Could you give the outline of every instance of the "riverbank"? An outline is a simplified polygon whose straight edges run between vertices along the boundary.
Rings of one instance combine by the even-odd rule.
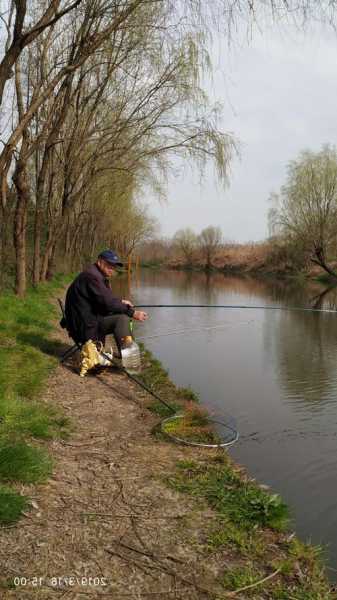
[[[16,493],[25,498],[26,506],[20,520],[2,525],[0,535],[1,598],[49,598],[54,591],[71,600],[90,594],[96,598],[103,596],[114,599],[159,597],[184,599],[264,598],[310,600],[336,598],[320,563],[318,549],[302,544],[291,532],[284,530],[286,511],[280,499],[252,481],[244,470],[232,462],[224,451],[179,446],[168,441],[157,429],[166,410],[117,369],[108,369],[80,380],[74,360],[63,366],[56,366],[56,358],[69,341],[62,330],[29,338],[38,351],[54,355],[53,370],[39,394],[40,401],[53,408],[68,422],[68,437],[54,436],[38,443],[54,459],[51,477],[34,483],[28,481],[15,484]],[[176,389],[158,361],[144,350],[142,380],[168,402],[178,405],[197,400],[190,389]]]
[[[213,253],[211,265],[207,267],[205,260],[200,251],[196,251],[191,262],[187,263],[183,256],[176,255],[160,263],[145,263],[145,265],[154,268],[159,266],[178,270],[197,271],[210,271],[219,272],[229,275],[246,275],[258,277],[293,278],[301,278],[316,279],[326,282],[336,284],[336,280],[316,264],[309,263],[305,266],[298,264],[296,254],[291,256],[283,247],[269,241],[240,244],[227,244]],[[332,268],[336,270],[337,264],[331,263]]]

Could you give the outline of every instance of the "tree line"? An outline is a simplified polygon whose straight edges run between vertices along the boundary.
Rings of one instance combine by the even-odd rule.
[[[174,155],[195,161],[201,172],[208,160],[213,163],[221,180],[226,181],[230,159],[235,149],[234,137],[218,128],[219,109],[209,101],[200,84],[202,73],[210,67],[208,44],[213,28],[217,27],[230,41],[241,19],[248,24],[254,22],[258,10],[279,16],[287,13],[304,17],[314,14],[329,20],[333,19],[335,2],[280,2],[257,0],[215,0],[210,3],[198,0],[81,0],[2,0],[0,6],[0,138],[1,276],[14,271],[16,293],[23,297],[28,283],[39,284],[63,264],[67,269],[75,268],[93,256],[104,246],[112,246],[125,255],[152,231],[155,225],[138,199],[144,186],[150,184],[157,190]]]
[[[188,268],[199,265],[202,261],[207,271],[213,267],[213,263],[218,251],[222,249],[225,243],[224,237],[221,228],[217,226],[209,226],[201,230],[199,234],[195,233],[193,229],[189,227],[177,230],[173,237],[164,239],[157,237],[146,242],[141,245],[139,250],[142,261],[146,264],[167,264],[178,259],[184,267]]]
[[[313,265],[317,265],[329,276],[337,280],[337,147],[326,144],[319,151],[303,150],[298,157],[288,163],[285,182],[278,193],[274,192],[270,195],[270,207],[268,211],[268,220],[269,236],[265,241],[260,243],[261,251],[261,272],[307,272]],[[210,225],[197,234],[190,228],[179,229],[171,239],[161,240],[157,238],[142,245],[142,258],[147,262],[173,264],[179,259],[185,267],[204,265],[207,270],[211,268],[217,255],[224,269],[226,265],[225,258],[226,252],[219,252],[230,245],[235,257],[235,248],[240,254],[241,244],[225,243],[221,229]]]
[[[337,150],[335,146],[325,145],[319,151],[303,150],[298,157],[288,163],[286,181],[278,193],[272,192],[270,199],[271,205],[268,214],[269,229],[273,248],[274,260],[282,261],[296,270],[304,270],[313,264],[317,265],[330,276],[337,278],[336,268],[337,262]]]

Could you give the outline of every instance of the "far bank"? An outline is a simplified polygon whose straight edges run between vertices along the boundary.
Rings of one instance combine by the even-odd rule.
[[[213,252],[209,265],[201,252],[197,251],[187,257],[178,249],[174,247],[167,249],[157,249],[153,256],[150,251],[145,251],[143,258],[141,253],[141,263],[143,267],[154,268],[170,268],[178,270],[214,272],[219,272],[229,275],[248,275],[262,277],[317,279],[330,284],[337,283],[337,279],[321,267],[310,260],[310,256],[304,259],[300,249],[290,248],[275,241],[267,241],[242,244],[231,243],[225,244]],[[337,259],[328,264],[334,272],[337,268]]]

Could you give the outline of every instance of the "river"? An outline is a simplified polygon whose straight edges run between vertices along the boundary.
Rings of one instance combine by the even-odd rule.
[[[169,371],[170,377],[177,385],[192,388],[211,413],[224,416],[238,428],[240,441],[230,449],[231,456],[247,468],[251,475],[280,494],[290,507],[293,525],[301,539],[326,546],[330,578],[337,580],[337,314],[265,309],[160,308],[148,309],[149,321],[136,325],[136,333]],[[136,304],[221,304],[232,305],[333,308],[337,307],[337,290],[326,292],[322,285],[234,277],[194,272],[156,271],[144,270],[132,278],[128,290],[127,281],[119,281],[121,295],[130,297]]]

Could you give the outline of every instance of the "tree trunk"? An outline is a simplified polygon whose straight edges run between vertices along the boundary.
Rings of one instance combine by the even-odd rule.
[[[7,213],[6,209],[2,205],[1,218],[1,225],[0,234],[1,238],[0,245],[0,289],[4,283],[4,276],[6,264],[6,258],[7,236]]]
[[[65,243],[65,247],[64,254],[65,258],[69,258],[70,257],[71,247],[71,228],[70,217],[69,215],[67,222],[66,228]]]
[[[52,280],[53,277],[55,273],[55,253],[57,244],[56,239],[50,251],[49,256],[47,270],[46,276],[46,280],[48,281]]]
[[[91,234],[90,247],[90,256],[92,257],[94,256],[94,252],[96,248],[96,227],[93,227]]]
[[[37,286],[40,280],[41,256],[40,258],[41,238],[42,216],[42,212],[38,206],[36,206],[35,218],[34,225],[34,243],[33,266],[33,287]]]
[[[336,279],[337,279],[337,274],[326,264],[325,259],[325,255],[324,251],[322,247],[318,247],[314,249],[314,253],[316,257],[317,258],[313,258],[309,259],[314,263],[317,264],[331,276]]]
[[[209,270],[211,269],[211,255],[210,251],[207,251],[206,265],[206,269]]]
[[[27,285],[26,274],[26,239],[27,213],[29,197],[29,191],[27,179],[26,162],[19,157],[13,177],[13,181],[16,187],[17,197],[15,214],[14,219],[14,245],[16,256],[16,268],[15,291],[19,297],[24,297]]]
[[[48,236],[47,242],[44,255],[43,257],[41,270],[40,279],[41,282],[45,282],[47,278],[48,267],[53,247],[56,242],[54,235],[52,231],[49,231]]]

